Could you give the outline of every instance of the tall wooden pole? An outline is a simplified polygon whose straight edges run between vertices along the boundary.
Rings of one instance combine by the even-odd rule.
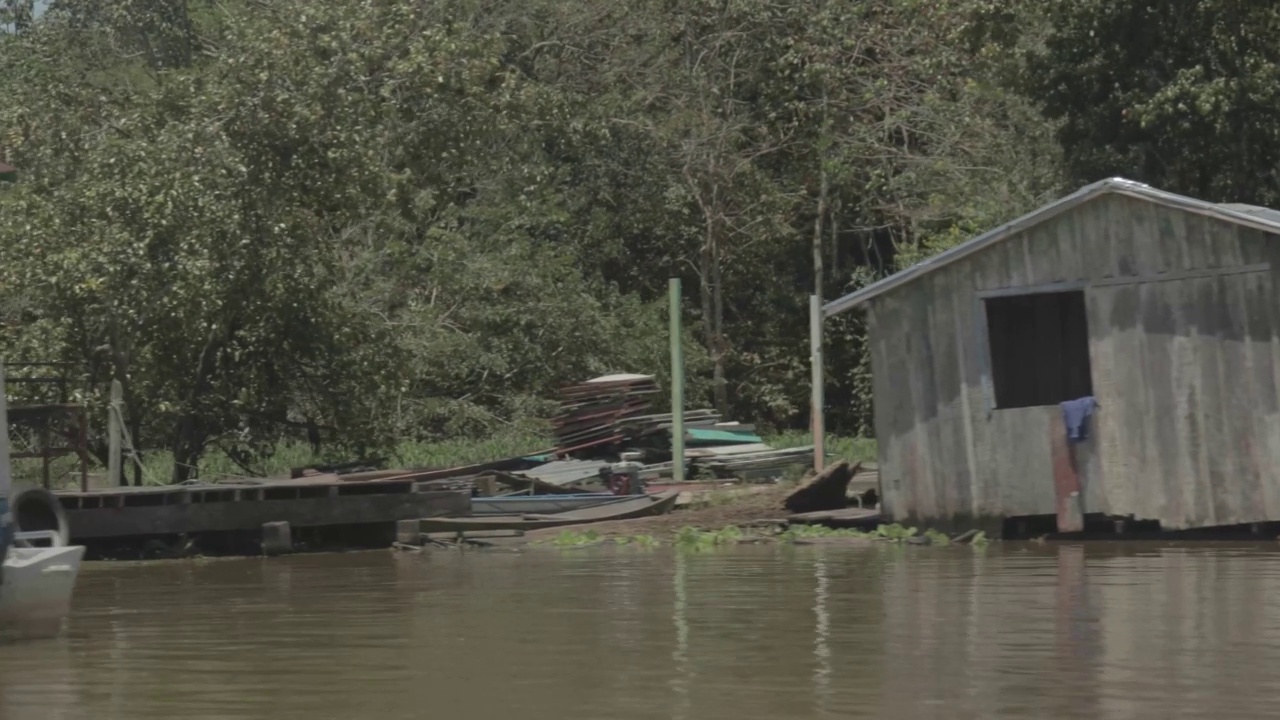
[[[10,444],[8,432],[9,428],[7,417],[7,389],[4,363],[0,361],[0,430],[4,431],[0,435],[0,499],[6,499],[11,495],[12,479],[10,457]]]
[[[821,301],[817,294],[810,296],[810,331],[812,384],[811,407],[811,427],[814,451],[814,472],[820,472],[824,469],[825,459],[824,380],[823,355]]]
[[[12,491],[12,481],[10,459],[9,427],[7,419],[7,397],[4,365],[0,361],[0,572],[15,530],[15,519],[9,504]]]
[[[672,455],[673,462],[672,473],[673,482],[680,483],[685,480],[684,433],[684,370],[681,323],[681,282],[679,278],[670,278],[669,283],[669,326],[671,361]]]
[[[122,470],[122,424],[123,393],[121,384],[117,379],[111,382],[108,424],[108,471],[107,486],[124,485]]]

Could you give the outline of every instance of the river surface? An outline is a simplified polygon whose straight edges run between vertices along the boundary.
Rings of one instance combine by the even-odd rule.
[[[0,717],[4,720],[243,720],[448,718],[470,720],[895,718],[1280,718],[1280,549],[1275,545],[1114,545],[993,545],[984,549],[897,547],[742,547],[698,553],[629,549],[416,555],[385,552],[146,564],[89,564],[85,568],[64,637],[0,647]]]

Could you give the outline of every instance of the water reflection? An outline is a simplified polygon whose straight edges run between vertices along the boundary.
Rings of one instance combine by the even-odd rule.
[[[1269,670],[1280,651],[1280,612],[1266,602],[1280,586],[1280,554],[1271,545],[1168,546],[1115,544],[994,546],[987,549],[884,547],[866,549],[751,547],[690,555],[629,550],[487,555],[370,553],[273,559],[88,567],[78,595],[69,634],[59,640],[0,647],[0,716],[3,720],[210,718],[499,718],[803,718],[1133,718],[1223,715],[1270,718],[1277,682]]]

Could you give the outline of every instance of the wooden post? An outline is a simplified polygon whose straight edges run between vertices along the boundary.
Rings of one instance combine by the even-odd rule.
[[[122,423],[123,392],[121,383],[117,380],[112,380],[110,395],[108,425],[108,475],[106,485],[111,486],[115,485],[124,486],[125,484],[122,472]]]
[[[670,278],[669,283],[669,325],[671,364],[672,451],[672,478],[674,483],[681,483],[685,480],[684,433],[684,370],[682,346],[681,315],[681,282],[679,278]]]
[[[810,295],[810,331],[812,383],[811,406],[811,427],[814,450],[814,471],[819,474],[824,469],[825,457],[824,380],[823,355],[821,302],[818,295]]]
[[[8,504],[12,486],[10,455],[9,426],[7,420],[7,391],[4,364],[0,361],[0,573],[2,573],[3,564],[14,530],[15,521]]]
[[[12,482],[10,456],[9,426],[7,419],[7,388],[5,378],[5,368],[3,362],[0,362],[0,505],[10,496]],[[7,512],[4,507],[0,507],[0,541],[5,537],[4,524],[8,521]],[[0,560],[3,560],[3,552],[0,552]]]

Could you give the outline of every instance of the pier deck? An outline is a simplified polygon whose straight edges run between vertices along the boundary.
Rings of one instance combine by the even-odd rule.
[[[296,529],[337,529],[357,527],[377,530],[376,534],[393,540],[395,523],[400,520],[469,514],[470,493],[453,480],[423,480],[408,476],[350,482],[332,474],[293,479],[264,481],[257,483],[114,488],[94,491],[56,493],[67,518],[72,542],[85,545],[91,550],[157,538],[217,533],[259,534],[266,523],[286,522]]]

